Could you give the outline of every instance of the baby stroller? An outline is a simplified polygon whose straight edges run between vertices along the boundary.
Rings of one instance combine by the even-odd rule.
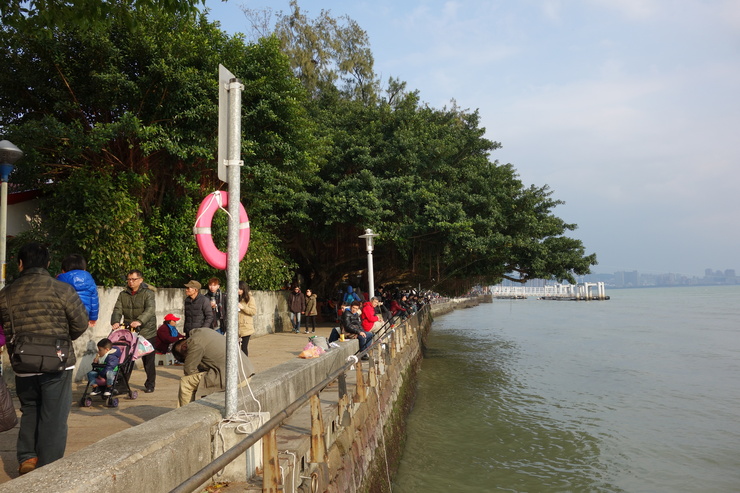
[[[138,391],[131,389],[129,385],[129,379],[134,366],[134,362],[137,356],[136,352],[137,342],[137,334],[126,328],[120,328],[111,332],[108,337],[112,344],[121,350],[121,355],[120,362],[117,368],[115,377],[110,396],[101,396],[107,407],[117,407],[119,403],[118,395],[128,393],[129,399],[136,399],[138,396]],[[92,405],[92,398],[88,395],[90,388],[89,380],[80,402],[80,406],[89,407]],[[106,381],[104,377],[98,376],[96,384],[106,386]],[[104,364],[93,363],[93,369],[98,370],[104,368]]]

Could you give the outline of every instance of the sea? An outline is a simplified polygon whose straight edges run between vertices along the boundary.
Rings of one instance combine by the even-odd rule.
[[[407,438],[399,470],[391,482],[393,493],[532,492],[740,492],[740,286],[715,286],[608,290],[606,301],[498,300],[435,318],[419,375],[417,400],[407,422]]]

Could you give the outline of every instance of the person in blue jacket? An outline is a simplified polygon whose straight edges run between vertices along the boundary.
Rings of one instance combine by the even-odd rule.
[[[83,256],[79,254],[71,254],[64,259],[61,265],[62,273],[57,276],[57,279],[73,286],[79,295],[81,300],[87,311],[89,320],[89,326],[94,326],[98,318],[99,300],[97,286],[92,276],[86,269],[87,265]]]
[[[113,345],[109,339],[105,338],[99,341],[97,345],[98,352],[93,361],[93,365],[99,365],[87,374],[88,380],[92,386],[92,390],[89,395],[94,396],[99,395],[101,391],[100,387],[97,383],[97,378],[100,377],[104,378],[106,382],[106,386],[103,391],[103,396],[110,396],[114,385],[117,368],[120,362],[122,352],[120,348]]]

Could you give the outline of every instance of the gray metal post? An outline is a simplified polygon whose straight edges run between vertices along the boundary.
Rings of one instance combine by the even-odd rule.
[[[227,275],[226,293],[227,299],[227,330],[225,336],[227,340],[225,415],[225,419],[237,414],[237,392],[239,376],[239,371],[238,308],[239,259],[240,207],[240,173],[243,163],[240,158],[241,144],[241,92],[244,86],[235,78],[229,81],[229,114],[228,137],[228,159],[227,166],[229,195],[228,200],[229,223],[228,232]]]

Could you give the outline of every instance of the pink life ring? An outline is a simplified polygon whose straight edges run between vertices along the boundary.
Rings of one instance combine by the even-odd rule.
[[[217,191],[208,195],[202,202],[198,210],[194,231],[195,238],[200,251],[207,263],[216,269],[225,270],[227,266],[227,253],[219,251],[213,240],[211,228],[213,218],[217,210],[228,205],[228,193],[223,191]],[[243,259],[247,251],[250,238],[250,226],[248,216],[244,207],[240,202],[239,207],[240,222],[239,241],[239,262]]]

